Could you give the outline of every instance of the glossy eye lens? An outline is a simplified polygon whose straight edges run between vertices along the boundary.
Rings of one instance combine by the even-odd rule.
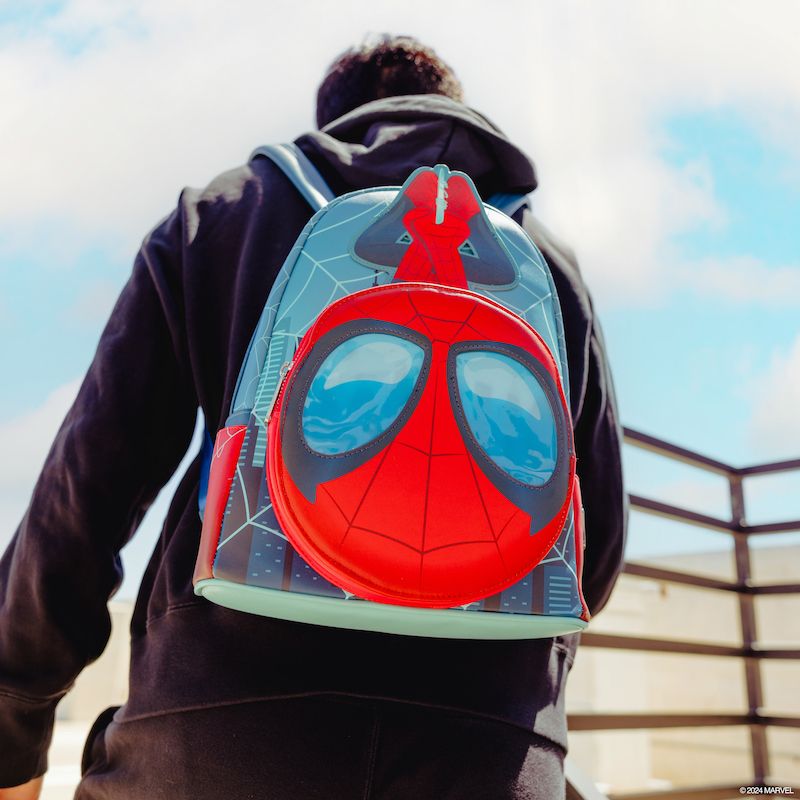
[[[456,355],[456,378],[464,415],[475,440],[492,462],[513,478],[527,485],[538,486],[545,484],[553,475],[557,459],[557,430],[551,405],[543,388],[536,376],[522,363],[507,355],[491,351],[469,351]]]
[[[369,333],[355,336],[335,348],[325,359],[311,381],[302,414],[302,431],[306,444],[315,452],[325,455],[339,455],[368,444],[391,426],[404,409],[418,380],[424,360],[424,351],[420,346],[401,337],[380,333]]]

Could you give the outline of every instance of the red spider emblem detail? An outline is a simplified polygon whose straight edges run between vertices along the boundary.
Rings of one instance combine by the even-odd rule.
[[[553,479],[543,487],[521,489],[508,478],[504,484],[470,446],[454,405],[453,374],[447,363],[452,349],[463,343],[520,348],[559,387],[555,360],[538,335],[521,319],[489,300],[458,289],[417,283],[388,285],[358,292],[329,306],[303,340],[269,426],[268,486],[280,525],[302,557],[321,575],[360,597],[395,604],[444,608],[462,605],[503,590],[525,576],[549,551],[562,529],[570,507],[574,466],[569,423],[559,433],[564,454]],[[298,430],[306,391],[330,346],[366,330],[382,330],[387,326],[406,332],[426,346],[425,369],[405,413],[386,433],[367,446],[334,456],[313,453]],[[549,511],[536,511],[540,497]],[[562,392],[554,400],[566,408]],[[519,501],[520,492],[534,499]]]
[[[405,194],[416,206],[404,215],[403,222],[413,240],[397,269],[395,280],[437,283],[467,289],[467,281],[458,248],[465,242],[470,233],[469,220],[482,209],[465,179],[457,175],[447,180],[446,197],[444,187],[439,191],[439,183],[443,180],[430,170],[419,175],[407,188]],[[440,205],[437,209],[437,198]]]

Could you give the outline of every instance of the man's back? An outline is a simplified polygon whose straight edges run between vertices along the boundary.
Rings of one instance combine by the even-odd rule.
[[[197,507],[199,458],[179,486],[142,586],[132,624],[130,701],[113,716],[101,717],[90,739],[79,797],[144,797],[168,790],[170,797],[219,797],[221,779],[238,796],[311,797],[446,797],[438,775],[448,777],[456,797],[552,796],[566,742],[562,687],[577,643],[575,637],[521,642],[450,641],[345,631],[256,617],[211,605],[192,593],[192,576],[200,529]],[[223,426],[245,349],[277,272],[312,210],[273,163],[259,159],[219,177],[204,191],[185,190],[178,210],[148,236],[103,337],[94,363],[45,468],[28,515],[0,570],[7,600],[2,610],[3,673],[17,675],[2,688],[20,698],[8,705],[11,724],[0,735],[29,759],[5,780],[27,780],[56,699],[83,665],[101,652],[109,632],[104,602],[119,580],[118,552],[188,447],[199,404],[212,431]],[[297,142],[337,193],[373,185],[400,185],[419,164],[445,163],[472,176],[484,198],[496,191],[530,192],[536,183],[532,163],[481,116],[446,96],[422,95],[373,101]],[[619,443],[602,345],[577,268],[546,240],[546,234],[526,212],[523,222],[548,255],[565,312],[578,456],[587,514],[586,599],[595,610],[605,601],[618,568],[623,537]],[[40,575],[56,576],[64,589],[56,596]],[[504,784],[490,794],[474,772]],[[13,722],[35,702],[25,727]],[[530,795],[537,780],[548,791]]]

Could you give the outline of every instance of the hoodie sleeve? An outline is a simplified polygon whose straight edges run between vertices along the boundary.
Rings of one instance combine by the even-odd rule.
[[[123,579],[119,553],[180,461],[191,439],[198,407],[185,344],[181,287],[182,217],[177,211],[150,234],[135,261],[133,272],[114,309],[73,407],[68,413],[47,458],[27,511],[0,564],[0,787],[19,785],[45,772],[56,705],[82,669],[102,654],[111,630],[106,603]]]
[[[571,403],[578,471],[585,514],[586,542],[583,583],[585,597],[591,612],[595,615],[606,603],[622,566],[626,534],[627,500],[623,486],[621,455],[622,433],[618,417],[614,388],[601,329],[574,255],[526,210],[522,224],[550,265],[563,313],[570,375]]]

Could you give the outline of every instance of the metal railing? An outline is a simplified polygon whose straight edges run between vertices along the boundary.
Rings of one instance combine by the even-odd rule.
[[[749,540],[751,536],[796,531],[800,530],[800,520],[762,525],[746,524],[743,481],[747,477],[800,470],[800,459],[742,468],[733,467],[627,428],[623,431],[626,443],[725,477],[730,485],[731,520],[722,520],[635,495],[628,496],[633,509],[725,533],[733,536],[737,579],[733,582],[639,564],[625,563],[623,573],[654,580],[688,585],[714,591],[731,592],[738,595],[742,638],[742,646],[722,646],[696,642],[592,633],[583,633],[581,640],[582,646],[640,651],[660,652],[742,658],[744,663],[748,709],[747,714],[693,713],[656,714],[642,713],[616,713],[570,714],[568,720],[570,731],[585,731],[723,726],[750,726],[754,785],[764,787],[770,774],[770,760],[766,732],[768,726],[800,728],[800,717],[766,715],[762,713],[763,701],[761,661],[765,659],[800,659],[800,648],[765,648],[758,645],[754,601],[755,596],[800,593],[800,583],[757,585],[752,582]],[[674,800],[711,800],[739,795],[741,787],[738,784],[623,796],[628,800],[657,797],[668,797]]]

